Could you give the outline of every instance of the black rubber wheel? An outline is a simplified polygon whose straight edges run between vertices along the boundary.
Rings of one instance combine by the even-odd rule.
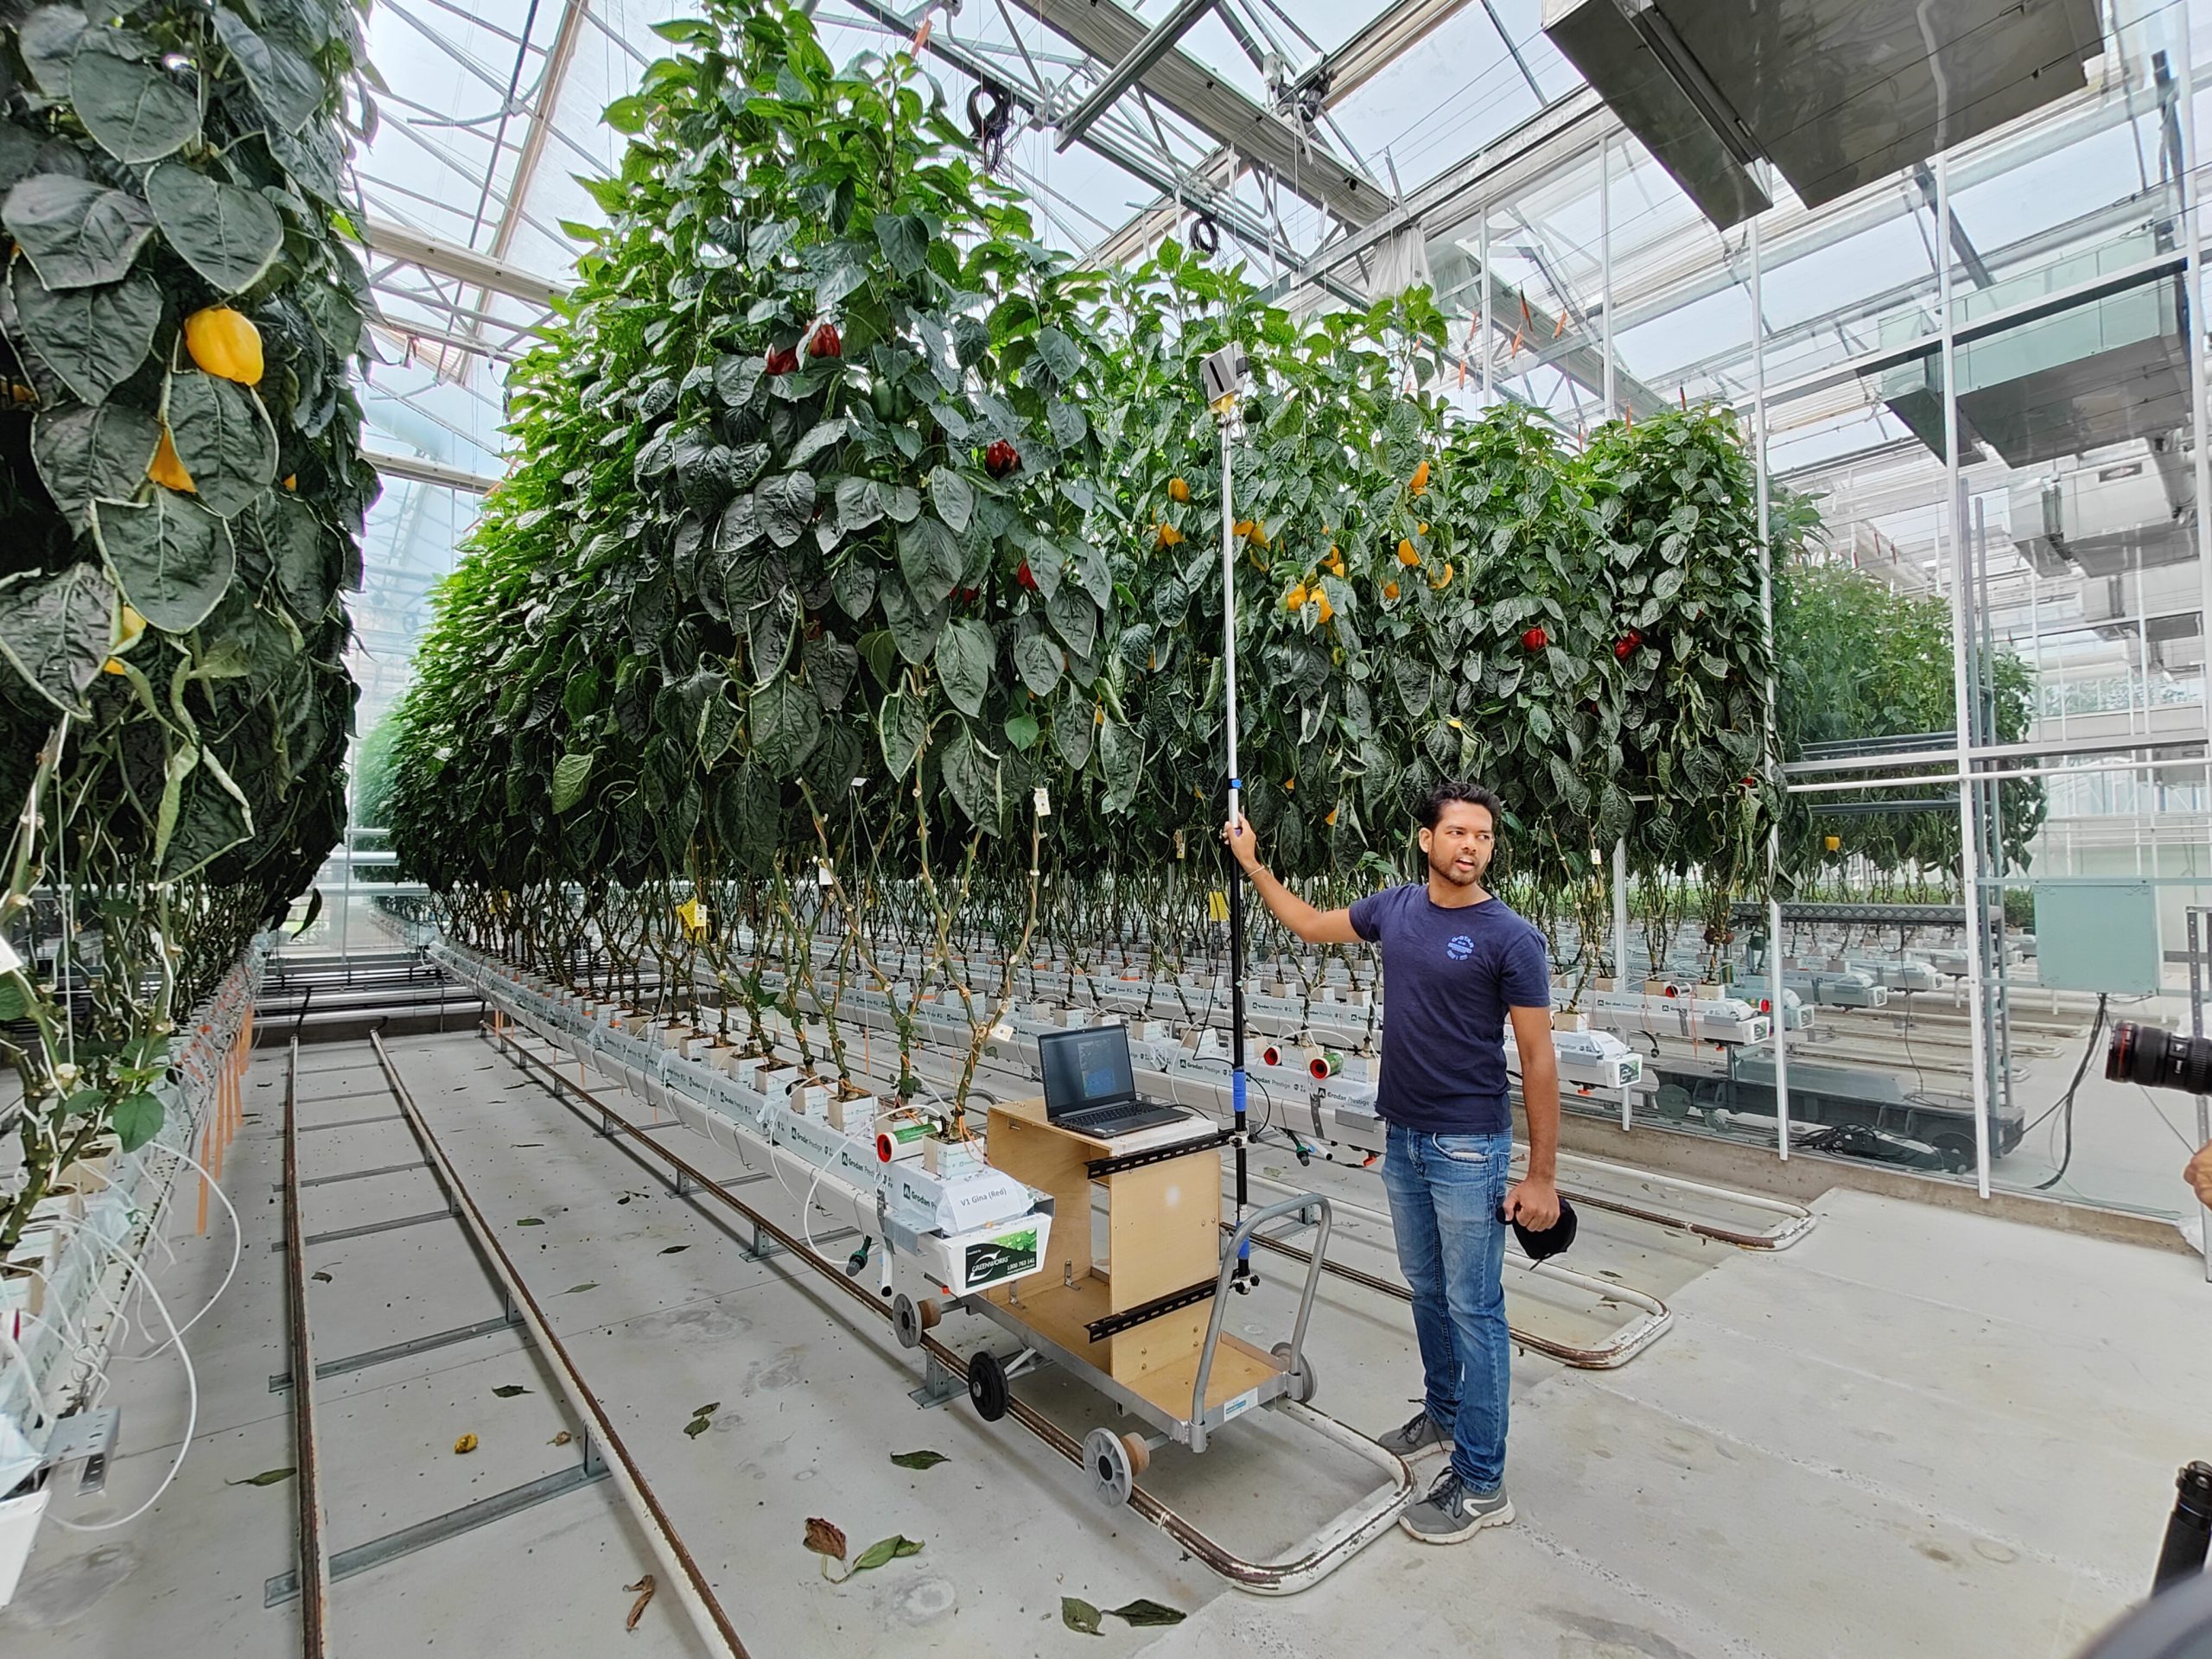
[[[1004,1417],[1009,1404],[1008,1382],[1003,1366],[995,1356],[985,1351],[972,1357],[969,1363],[968,1387],[969,1397],[980,1418],[992,1423]]]
[[[1971,1138],[1955,1133],[1946,1133],[1932,1137],[1929,1144],[1943,1158],[1945,1171],[1955,1173],[1962,1173],[1974,1166],[1974,1146]]]

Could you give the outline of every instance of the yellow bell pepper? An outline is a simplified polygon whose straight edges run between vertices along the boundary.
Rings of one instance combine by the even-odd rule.
[[[264,374],[264,355],[260,336],[253,323],[240,313],[227,307],[216,306],[197,310],[185,320],[184,331],[188,350],[195,365],[207,373],[250,386],[257,385]]]
[[[148,470],[148,476],[160,485],[180,493],[196,493],[196,486],[181,462],[175,446],[169,427],[162,423],[156,453]]]

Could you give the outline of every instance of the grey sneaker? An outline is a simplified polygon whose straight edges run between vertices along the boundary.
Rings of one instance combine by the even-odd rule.
[[[1484,1495],[1468,1489],[1457,1471],[1447,1469],[1438,1479],[1425,1499],[1409,1508],[1400,1518],[1400,1525],[1414,1538],[1430,1544],[1448,1544],[1463,1541],[1485,1528],[1510,1523],[1515,1516],[1511,1502],[1503,1488]]]
[[[1402,1427],[1378,1437],[1377,1443],[1383,1449],[1404,1459],[1411,1459],[1439,1448],[1449,1453],[1454,1444],[1452,1434],[1423,1408]]]

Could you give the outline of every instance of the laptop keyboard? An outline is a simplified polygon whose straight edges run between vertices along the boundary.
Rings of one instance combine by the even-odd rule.
[[[1095,1138],[1107,1138],[1183,1120],[1188,1115],[1176,1108],[1139,1104],[1093,1109],[1068,1115],[1056,1121],[1061,1125],[1078,1130]]]

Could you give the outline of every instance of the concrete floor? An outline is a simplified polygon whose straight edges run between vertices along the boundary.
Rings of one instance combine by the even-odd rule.
[[[787,1258],[750,1262],[721,1227],[470,1037],[395,1044],[413,1094],[620,1428],[755,1656],[1119,1653],[1268,1656],[1484,1653],[1576,1659],[2069,1653],[2144,1588],[2179,1462],[2207,1451],[2202,1380],[2212,1368],[2212,1296],[2187,1258],[1850,1192],[1830,1193],[1813,1235],[1782,1255],[1748,1255],[1647,1224],[1587,1212],[1573,1264],[1664,1297],[1675,1328],[1623,1370],[1579,1373],[1527,1353],[1516,1359],[1510,1482],[1521,1519],[1449,1550],[1389,1535],[1319,1588],[1282,1602],[1232,1592],[1128,1512],[1097,1509],[1070,1466],[1009,1421],[983,1425],[964,1402],[924,1412],[906,1398],[920,1366],[876,1323]],[[188,1338],[201,1383],[200,1441],[163,1502],[128,1529],[84,1536],[48,1526],[0,1630],[0,1650],[54,1655],[296,1653],[296,1604],[264,1608],[263,1580],[291,1567],[292,1484],[226,1484],[291,1462],[288,1398],[267,1385],[283,1367],[277,1206],[281,1060],[260,1060],[247,1088],[248,1131],[230,1154],[249,1244],[232,1293]],[[346,1652],[702,1651],[665,1587],[626,1638],[627,1585],[655,1567],[616,1492],[602,1481],[335,1586],[339,1645]],[[317,1384],[331,1548],[347,1547],[563,1466],[567,1408],[527,1344],[504,1331]],[[309,1247],[313,1329],[321,1360],[495,1316],[500,1304],[454,1222],[441,1220]],[[1371,1471],[1270,1413],[1240,1423],[1201,1459],[1163,1451],[1147,1483],[1241,1554],[1276,1553],[1359,1495]],[[1371,1433],[1403,1420],[1419,1383],[1405,1308],[1372,1291],[1325,1280],[1312,1337],[1324,1409]],[[303,1050],[302,1172],[311,1178],[417,1160],[364,1045]],[[115,1367],[126,1441],[105,1496],[56,1508],[82,1522],[134,1507],[165,1470],[183,1424],[181,1376],[170,1357]],[[307,1188],[308,1234],[442,1209],[435,1185],[419,1169]],[[923,1553],[833,1586],[799,1544],[808,1516],[834,1520],[859,1548],[896,1532],[925,1541]],[[179,1260],[160,1279],[174,1306],[197,1307],[228,1265],[227,1236],[192,1237],[188,1204],[167,1229]],[[1165,1634],[1106,1620],[1102,1639],[1063,1626],[1063,1595],[1108,1607],[1147,1596],[1191,1615]],[[1113,1414],[1079,1385],[1046,1373],[1016,1388],[1077,1434]],[[1288,1322],[1291,1264],[1262,1264],[1267,1281],[1231,1325],[1268,1341]],[[1514,1287],[1516,1324],[1586,1336],[1592,1309]],[[1272,1154],[1260,1166],[1379,1205],[1371,1173],[1299,1167]],[[995,1328],[956,1318],[941,1332],[960,1347],[1012,1345]],[[743,1190],[770,1214],[796,1218],[799,1198],[766,1181]],[[1381,1271],[1382,1241],[1351,1228],[1344,1257]],[[737,1173],[736,1160],[671,1128],[709,1173]],[[912,1473],[890,1458],[924,1448],[950,1461]]]

